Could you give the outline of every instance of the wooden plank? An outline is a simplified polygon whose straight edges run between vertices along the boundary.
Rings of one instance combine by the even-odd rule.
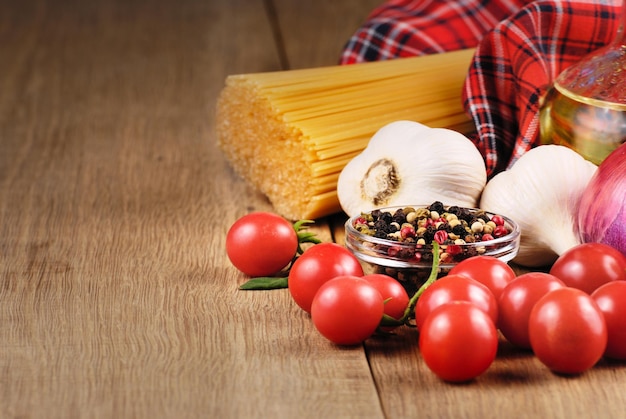
[[[254,210],[272,210],[267,201],[234,175],[213,143],[211,110],[226,74],[279,69],[278,57],[262,1],[63,1],[0,2],[0,139],[0,370],[5,383],[0,394],[0,417],[310,417],[315,416],[382,417],[382,410],[362,347],[339,349],[326,342],[313,328],[309,318],[291,300],[286,290],[269,293],[239,292],[236,287],[245,279],[230,266],[223,249],[227,228],[237,217]],[[326,241],[331,237],[322,222],[316,229]]]
[[[531,352],[514,348],[502,338],[496,360],[484,374],[471,382],[460,385],[446,383],[436,377],[428,368],[420,357],[418,345],[419,333],[413,329],[405,328],[396,335],[388,338],[370,339],[367,344],[368,355],[386,416],[391,417],[413,417],[436,418],[443,417],[500,418],[504,417],[527,418],[547,417],[556,418],[586,418],[591,412],[601,418],[620,418],[626,405],[621,389],[626,379],[623,365],[603,361],[594,368],[578,376],[564,376],[551,373]],[[398,391],[399,387],[412,389],[412,391]]]
[[[286,56],[288,64],[291,69],[334,65],[338,63],[343,48],[350,37],[366,19],[373,9],[381,4],[381,0],[345,0],[339,1],[325,0],[321,1],[311,0],[294,1],[290,0],[274,0],[280,37]]]

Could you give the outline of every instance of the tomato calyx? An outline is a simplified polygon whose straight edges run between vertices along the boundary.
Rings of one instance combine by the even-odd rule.
[[[298,244],[296,252],[293,258],[287,267],[275,276],[265,276],[252,278],[239,287],[240,290],[266,290],[283,289],[288,287],[288,277],[291,267],[298,257],[303,254],[304,250],[302,246],[304,243],[318,244],[322,242],[316,237],[316,233],[311,232],[307,230],[310,225],[315,223],[313,220],[299,220],[292,224],[298,239]]]
[[[307,243],[318,244],[322,242],[316,237],[316,233],[311,232],[306,230],[310,224],[314,224],[314,220],[299,220],[293,224],[295,230],[297,234],[298,240],[298,246],[296,255],[294,258],[294,262],[296,257],[300,255],[304,252],[301,244]]]

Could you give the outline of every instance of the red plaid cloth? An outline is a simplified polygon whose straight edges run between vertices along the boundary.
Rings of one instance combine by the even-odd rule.
[[[622,0],[572,1],[541,0],[537,1],[508,0],[485,1],[416,0],[409,1],[391,0],[375,9],[366,22],[347,43],[341,57],[341,63],[345,64],[435,53],[473,47],[477,47],[477,52],[471,64],[462,94],[465,109],[475,122],[476,134],[472,139],[484,157],[489,176],[509,167],[526,151],[540,143],[538,121],[540,100],[556,75],[588,53],[610,42],[615,36],[620,19]]]

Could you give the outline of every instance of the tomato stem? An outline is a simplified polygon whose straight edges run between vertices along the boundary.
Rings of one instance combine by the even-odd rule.
[[[411,318],[414,313],[415,307],[419,298],[428,287],[437,280],[438,275],[439,271],[439,244],[435,241],[433,241],[433,250],[432,248],[433,255],[433,259],[432,266],[429,278],[426,281],[417,291],[411,298],[402,318],[398,320],[404,324]]]

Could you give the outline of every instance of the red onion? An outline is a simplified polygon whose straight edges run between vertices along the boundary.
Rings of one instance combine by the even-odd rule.
[[[576,218],[577,222],[575,228],[582,242],[598,242],[607,244],[619,250],[626,255],[626,142],[610,154],[599,166],[596,172],[582,193]]]

